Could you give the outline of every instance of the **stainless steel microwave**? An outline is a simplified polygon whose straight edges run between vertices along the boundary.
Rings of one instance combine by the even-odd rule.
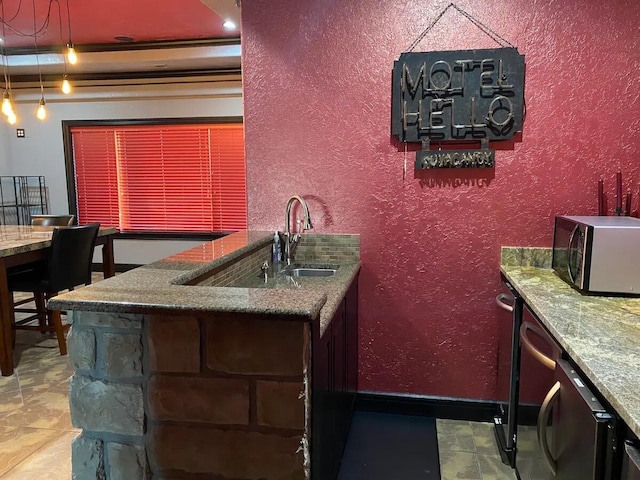
[[[552,267],[564,280],[587,293],[640,295],[640,219],[626,216],[557,216],[555,220]]]

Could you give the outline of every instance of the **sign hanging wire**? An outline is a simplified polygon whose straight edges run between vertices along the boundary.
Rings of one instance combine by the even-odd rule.
[[[495,32],[490,28],[459,7],[455,3],[450,3],[447,7],[443,9],[433,22],[424,29],[423,31],[409,47],[408,52],[412,52],[428,33],[451,7],[466,18],[482,31],[493,40],[501,46],[507,45],[513,48],[516,48],[512,44]]]

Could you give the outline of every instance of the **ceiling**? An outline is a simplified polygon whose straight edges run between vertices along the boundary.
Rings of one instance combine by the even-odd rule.
[[[62,74],[66,68],[70,77],[78,79],[95,77],[173,75],[189,73],[194,74],[240,68],[240,9],[238,0],[105,0],[99,1],[77,0],[0,0],[0,16],[4,21],[0,26],[0,35],[3,39],[0,54],[14,82],[22,77],[26,81],[40,70],[44,76]],[[74,44],[80,60],[76,66],[65,65],[62,52],[69,39]],[[227,20],[232,20],[239,28],[229,30],[222,25]],[[37,41],[38,56],[34,55]],[[35,8],[35,30],[34,25],[34,4]]]

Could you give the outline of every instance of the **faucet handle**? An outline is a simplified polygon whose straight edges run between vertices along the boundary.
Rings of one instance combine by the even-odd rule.
[[[262,273],[264,276],[264,282],[267,283],[268,279],[269,265],[269,261],[266,260],[262,263],[261,268]]]

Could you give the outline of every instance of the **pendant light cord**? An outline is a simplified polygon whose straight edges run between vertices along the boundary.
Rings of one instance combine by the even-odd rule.
[[[68,26],[68,30],[69,44],[71,44],[71,22],[70,13],[69,0],[66,0],[67,16]]]
[[[5,23],[4,18],[5,18],[4,1],[0,0],[0,12],[2,16],[2,52],[3,73],[5,82],[5,91],[10,92],[10,81],[8,73],[8,57],[6,54],[6,49],[5,45],[6,39]]]
[[[10,19],[6,19],[3,12],[0,22],[18,36],[24,37],[28,37],[42,35],[46,32],[49,26],[51,17],[51,10],[53,2],[58,3],[59,0],[49,0],[48,11],[41,27],[34,26],[34,32],[32,33],[22,31],[14,26],[11,25],[11,22],[16,19],[21,11],[22,5],[22,0],[20,0],[15,14]],[[4,0],[0,0],[0,4],[4,7]]]
[[[60,2],[56,1],[58,8],[59,27],[60,41],[63,46],[64,42],[62,28],[62,22],[61,11]],[[67,61],[66,56],[63,51],[62,58],[63,58],[64,70],[64,75],[63,79],[67,77]],[[69,25],[70,27],[70,20],[68,16]],[[68,3],[67,1],[67,5],[68,7]]]
[[[44,90],[43,85],[40,65],[39,60],[37,40],[37,36],[35,33],[33,37],[34,39],[35,52],[36,58],[38,71],[40,86],[41,94],[41,98],[44,99]],[[36,22],[36,7],[35,0],[32,0],[33,12],[33,19],[34,33],[37,27]]]

